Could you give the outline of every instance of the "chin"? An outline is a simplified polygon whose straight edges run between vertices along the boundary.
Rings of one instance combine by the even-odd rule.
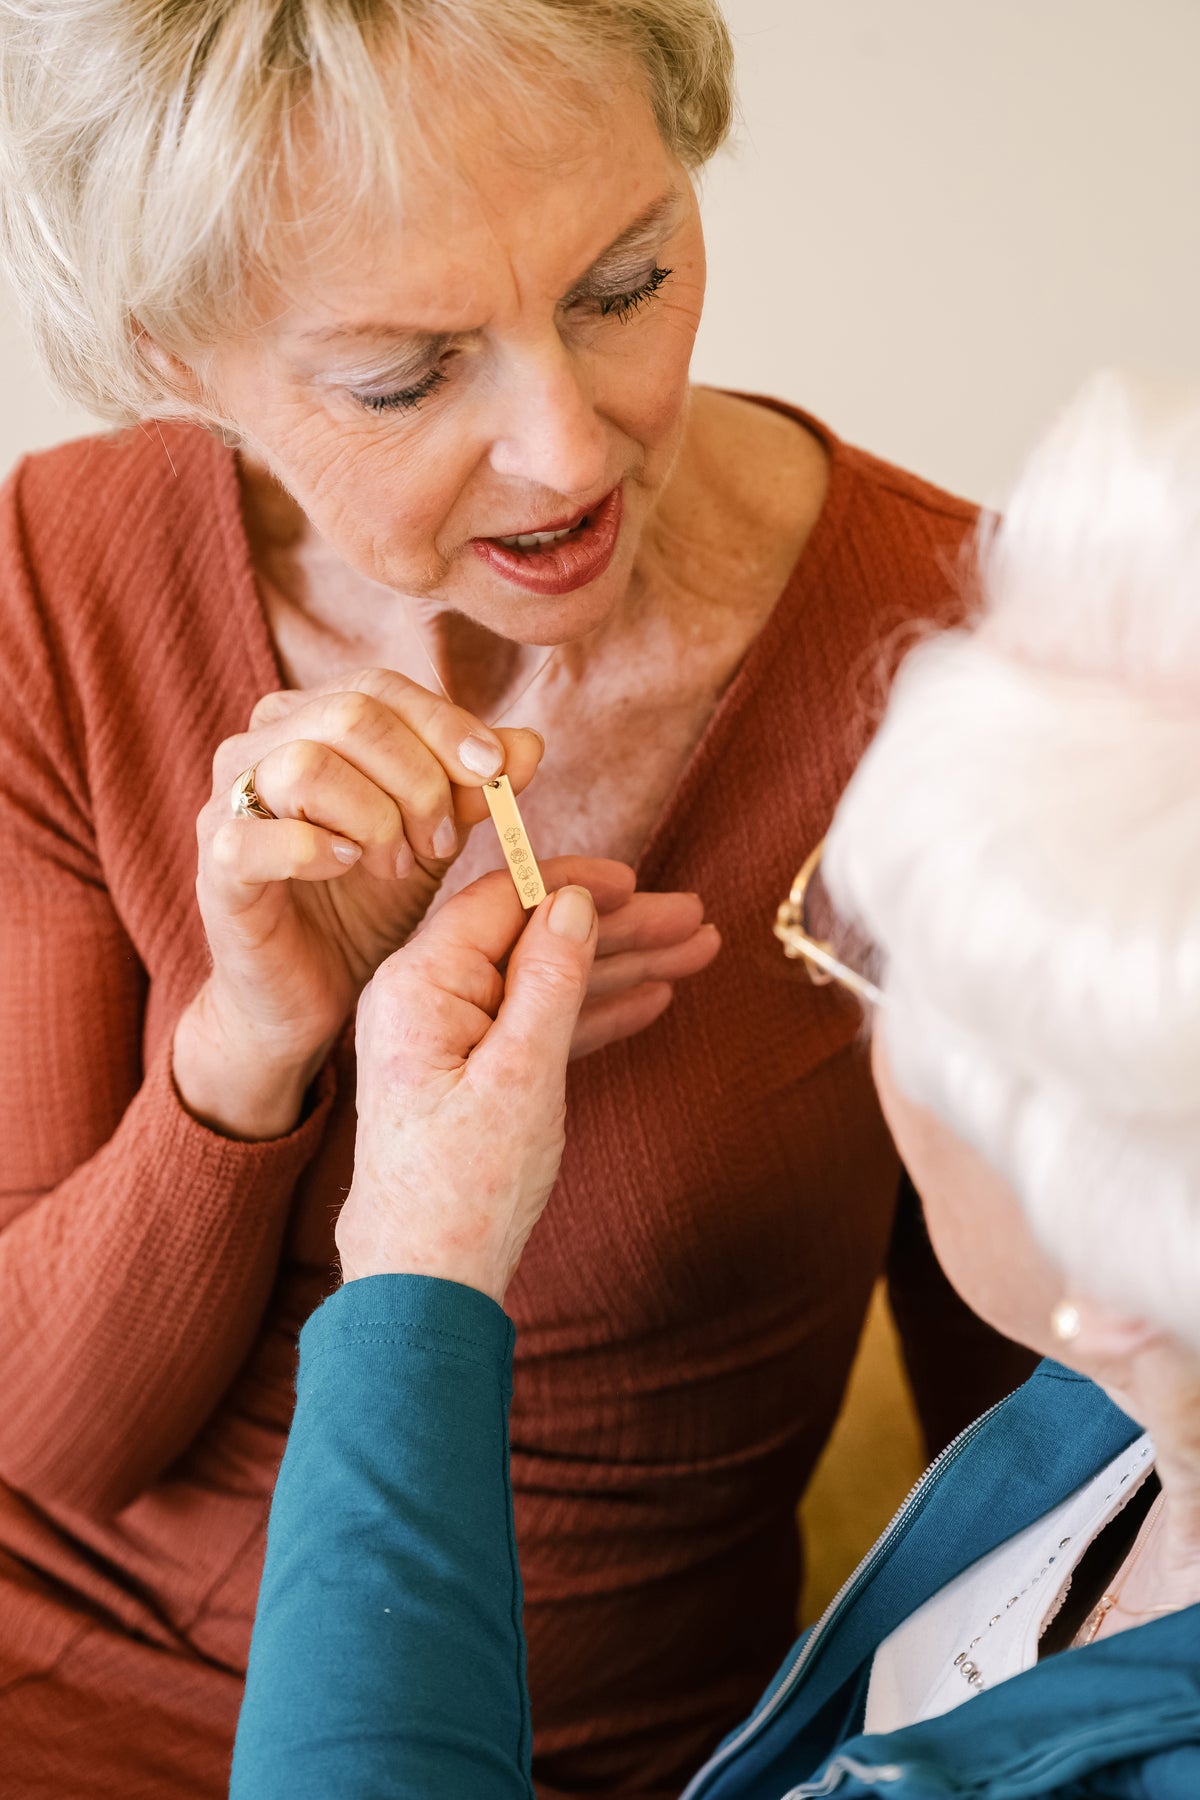
[[[485,592],[477,590],[456,603],[456,607],[485,629],[513,643],[552,647],[584,639],[602,628],[617,614],[629,586],[632,556],[623,556],[598,580],[563,596],[541,596],[495,578],[487,583]]]

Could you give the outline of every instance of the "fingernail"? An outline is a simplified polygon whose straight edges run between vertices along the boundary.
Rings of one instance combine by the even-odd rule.
[[[504,751],[497,741],[472,733],[458,747],[458,758],[467,769],[484,776],[493,776],[499,773],[504,763]]]
[[[332,853],[336,859],[348,866],[358,861],[362,854],[362,850],[360,846],[350,841],[334,838],[331,844]]]
[[[397,878],[404,879],[412,871],[415,859],[411,846],[405,840],[395,858],[395,873]]]
[[[578,887],[567,887],[556,892],[549,910],[549,930],[557,936],[579,944],[586,942],[591,932],[595,918],[594,902],[589,891]]]
[[[458,833],[452,818],[446,817],[440,822],[433,836],[432,843],[434,855],[440,860],[448,859],[456,854],[459,846]]]

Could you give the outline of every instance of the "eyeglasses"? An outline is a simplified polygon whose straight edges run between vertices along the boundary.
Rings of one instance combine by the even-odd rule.
[[[839,956],[828,939],[814,935],[810,922],[813,889],[817,884],[824,845],[823,839],[806,860],[794,879],[789,895],[779,907],[773,929],[789,958],[803,961],[810,980],[817,986],[835,982],[853,993],[866,1004],[874,1006],[883,1003],[883,993],[874,982]]]

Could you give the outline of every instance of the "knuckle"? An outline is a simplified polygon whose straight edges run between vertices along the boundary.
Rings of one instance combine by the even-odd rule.
[[[424,1054],[442,1045],[445,1041],[449,1009],[440,1000],[415,1008],[395,1009],[389,1023],[390,1047],[400,1057],[408,1056],[419,1061]]]
[[[195,831],[198,848],[203,851],[223,822],[231,816],[227,807],[222,811],[215,799],[211,799],[200,809],[195,822]]]
[[[217,829],[211,840],[210,853],[213,862],[219,867],[227,870],[235,868],[240,860],[241,834],[236,821],[231,819]]]
[[[406,782],[402,803],[404,810],[415,817],[430,818],[439,817],[449,810],[450,802],[449,782],[444,773],[423,762],[422,766],[414,769]]]
[[[420,959],[412,948],[392,954],[377,970],[366,992],[371,996],[366,1011],[360,1005],[359,1022],[366,1027],[370,1051],[376,1056],[420,1059],[421,1054],[443,1044],[457,1007],[453,996],[424,978]]]
[[[324,841],[313,829],[302,829],[295,837],[290,860],[294,871],[299,874],[324,866],[327,860]]]
[[[373,840],[385,846],[398,845],[404,838],[403,818],[398,806],[392,798],[381,790],[376,790],[379,796],[375,814],[369,834]]]
[[[409,978],[409,967],[413,954],[412,948],[393,953],[379,965],[363,994],[363,1001],[367,1003],[372,1017],[392,1003],[396,995],[407,986]]]
[[[290,788],[307,786],[320,777],[331,759],[331,754],[325,747],[309,740],[293,739],[282,745],[277,753],[275,773],[283,785]]]
[[[272,722],[286,707],[289,702],[289,696],[286,690],[274,690],[261,696],[252,709],[250,716],[250,725],[252,729],[266,723]]]
[[[373,666],[358,669],[345,679],[346,689],[357,691],[368,697],[380,699],[388,692],[396,677],[386,670]]]
[[[233,783],[251,759],[246,751],[247,741],[246,734],[238,734],[225,740],[217,747],[212,759],[212,774],[214,790],[221,791],[231,788]]]
[[[531,965],[525,972],[525,984],[535,997],[540,997],[552,1003],[563,1004],[577,1000],[585,984],[578,968],[552,962],[540,961]]]
[[[361,691],[343,692],[331,698],[325,715],[331,733],[338,737],[360,736],[378,727],[380,707],[374,697]]]

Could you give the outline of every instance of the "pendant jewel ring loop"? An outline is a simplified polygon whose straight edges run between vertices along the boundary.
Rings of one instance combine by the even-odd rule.
[[[234,816],[270,821],[277,817],[260,797],[255,783],[256,765],[252,765],[239,776],[232,789],[231,804]]]

